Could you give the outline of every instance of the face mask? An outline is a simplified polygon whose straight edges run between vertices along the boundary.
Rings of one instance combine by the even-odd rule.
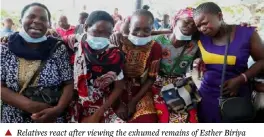
[[[39,38],[33,38],[27,34],[27,33],[24,29],[23,27],[22,29],[19,33],[19,34],[26,42],[31,43],[39,43],[47,40],[47,37],[45,35]]]
[[[100,37],[96,37],[89,35],[88,35],[86,40],[91,48],[94,50],[99,50],[103,49],[109,45],[110,43],[109,39],[108,38]]]
[[[150,42],[152,40],[151,36],[147,37],[140,37],[134,36],[130,34],[129,34],[128,38],[134,45],[139,46],[143,46]]]
[[[192,34],[191,36],[187,36],[183,34],[182,33],[178,26],[176,25],[174,30],[174,34],[175,34],[177,40],[191,40],[192,38]]]

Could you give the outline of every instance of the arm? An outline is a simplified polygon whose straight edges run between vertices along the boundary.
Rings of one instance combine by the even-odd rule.
[[[264,58],[264,44],[263,44],[261,39],[259,35],[256,31],[254,31],[250,40],[250,54],[252,57],[254,61],[263,60]]]
[[[120,81],[116,81],[114,84],[114,88],[112,92],[106,102],[97,110],[96,114],[100,116],[101,118],[104,114],[105,110],[112,106],[114,102],[116,102],[118,100],[124,89],[125,84],[124,81],[125,80],[118,80]]]
[[[2,81],[1,83],[1,98],[3,101],[4,102],[10,105],[27,112],[30,113],[35,113],[43,110],[44,109],[49,108],[50,106],[44,103],[41,103],[33,101],[27,98],[22,95],[16,93],[5,86],[5,83],[4,85]]]
[[[171,34],[172,32],[172,30],[164,30],[162,31],[153,31],[152,30],[151,35],[156,35],[167,34]]]

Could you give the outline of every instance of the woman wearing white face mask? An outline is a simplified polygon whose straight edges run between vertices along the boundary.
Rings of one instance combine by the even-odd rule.
[[[114,109],[114,105],[117,100],[121,94],[123,90],[124,85],[123,78],[124,77],[122,68],[124,63],[124,56],[122,52],[118,48],[114,46],[109,44],[109,38],[112,32],[114,25],[114,21],[108,13],[104,11],[95,11],[90,14],[87,20],[87,31],[82,37],[80,43],[76,43],[77,47],[75,54],[74,67],[74,88],[78,95],[78,99],[72,102],[69,113],[70,115],[69,122],[94,123],[117,123],[124,122],[115,114]]]
[[[159,35],[154,39],[162,45],[162,59],[160,65],[160,69],[158,77],[153,86],[152,90],[154,94],[154,98],[155,106],[158,112],[159,122],[164,123],[196,123],[196,108],[194,107],[197,102],[192,102],[194,100],[199,100],[199,98],[196,87],[191,78],[185,79],[185,75],[190,65],[192,65],[193,60],[198,56],[198,51],[197,40],[195,40],[194,35],[196,31],[196,27],[193,20],[193,8],[187,8],[179,11],[173,19],[172,25],[173,27],[173,33],[168,35]],[[173,84],[182,87],[177,83],[181,83],[181,81],[187,81],[192,84],[189,89],[184,90],[180,89],[176,90],[179,96],[171,94],[169,94],[173,92],[166,92],[170,90],[162,90],[169,84]],[[188,109],[184,109],[184,107],[182,106],[186,106],[187,102],[190,102],[193,104],[188,106]],[[188,96],[182,96],[182,91],[187,91]],[[176,100],[178,97],[179,102],[175,101],[173,105],[173,103],[168,103],[174,99]],[[174,108],[183,108],[175,110]],[[185,102],[185,104],[182,103]]]
[[[126,61],[124,65],[124,73],[126,85],[126,89],[123,93],[118,111],[119,116],[124,120],[128,122],[137,123],[153,123],[157,122],[157,116],[156,111],[153,104],[153,99],[150,88],[155,80],[158,70],[159,62],[161,58],[161,48],[159,44],[151,40],[151,32],[154,19],[152,14],[148,11],[144,10],[137,10],[132,16],[130,24],[130,33],[127,39],[125,39],[122,48],[126,55]]]
[[[1,46],[1,100],[3,101],[1,115],[1,122],[6,123],[12,123],[53,122],[65,122],[65,114],[64,116],[65,109],[71,101],[73,92],[73,82],[72,71],[70,67],[68,54],[64,45],[60,44],[61,42],[54,38],[45,36],[50,22],[50,13],[46,6],[39,3],[33,3],[24,7],[21,14],[22,31],[21,31],[10,36],[7,46]]]

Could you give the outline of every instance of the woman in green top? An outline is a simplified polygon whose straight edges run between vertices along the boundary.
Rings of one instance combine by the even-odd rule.
[[[198,37],[195,34],[197,30],[195,24],[193,20],[193,8],[187,8],[179,11],[174,18],[172,24],[173,29],[173,33],[166,35],[160,35],[155,37],[155,40],[162,45],[162,59],[160,63],[160,69],[159,74],[152,88],[154,96],[155,107],[156,107],[159,118],[159,122],[164,123],[194,123],[198,122],[196,116],[197,113],[194,100],[199,100],[195,85],[191,78],[186,79],[185,75],[190,65],[192,65],[193,60],[197,58],[199,54],[199,50],[197,44]],[[187,80],[191,87],[187,88],[176,89],[176,95],[170,100],[163,98],[162,87],[172,83],[177,86],[178,84],[186,80]],[[174,107],[179,108],[183,107],[182,111],[175,111]],[[172,106],[168,103],[173,101]],[[168,93],[169,97],[172,93]],[[188,94],[181,94],[186,93]]]

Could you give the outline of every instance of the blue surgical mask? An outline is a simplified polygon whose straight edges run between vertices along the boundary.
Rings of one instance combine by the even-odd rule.
[[[177,40],[191,40],[192,38],[192,34],[191,36],[187,36],[183,34],[182,33],[178,26],[176,24],[174,31],[175,36]]]
[[[95,37],[88,34],[87,37],[86,41],[87,41],[90,47],[94,50],[99,50],[103,49],[109,45],[110,43],[109,39],[108,38],[100,37]]]
[[[27,34],[27,33],[24,29],[23,27],[22,29],[19,33],[19,34],[26,42],[31,43],[39,43],[47,40],[47,37],[45,35],[39,38],[33,38]]]
[[[145,37],[138,37],[131,34],[129,34],[128,38],[134,45],[139,46],[143,46],[150,42],[152,40],[151,36]]]

